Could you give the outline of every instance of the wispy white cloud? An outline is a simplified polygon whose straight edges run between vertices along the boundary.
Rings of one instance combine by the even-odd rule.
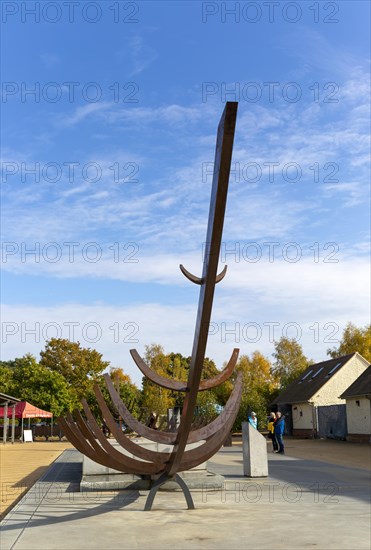
[[[64,124],[76,125],[93,116],[102,117],[107,124],[127,124],[136,128],[142,124],[166,123],[173,141],[168,151],[175,151],[180,157],[165,156],[158,167],[163,169],[161,177],[144,175],[146,166],[152,166],[154,152],[151,148],[145,152],[140,146],[137,153],[117,151],[110,157],[90,152],[80,163],[97,162],[102,169],[102,178],[98,184],[84,181],[69,183],[66,177],[57,186],[44,183],[5,187],[8,207],[3,211],[9,221],[8,240],[60,240],[61,235],[83,239],[89,232],[96,237],[103,231],[119,231],[124,227],[129,240],[146,240],[148,246],[172,249],[180,245],[190,251],[203,237],[212,177],[205,178],[204,165],[213,161],[215,136],[209,134],[210,119],[214,116],[215,105],[174,105],[154,107],[123,108],[114,103],[99,103],[77,108],[73,114],[64,119]],[[355,207],[368,199],[367,175],[368,139],[364,124],[366,87],[364,83],[355,103],[351,92],[347,93],[359,118],[355,122],[347,110],[336,120],[322,120],[321,107],[288,105],[274,107],[252,106],[244,110],[242,105],[238,123],[231,178],[226,227],[227,235],[234,240],[275,235],[281,238],[304,227],[310,216],[312,223],[330,197],[337,197],[337,207]],[[139,182],[134,185],[114,183],[112,169],[113,157],[123,162],[134,161],[140,168]],[[286,163],[297,163],[303,173],[295,186],[281,175]],[[184,125],[186,135],[192,134],[192,123],[198,129],[185,150],[176,127],[179,123]],[[297,187],[309,184],[316,192],[309,197],[299,197],[292,193]],[[253,174],[244,172],[245,165],[257,163],[262,176],[253,182]],[[274,182],[269,181],[270,163],[276,163]],[[314,168],[316,164],[321,171],[319,183],[314,181]],[[19,158],[23,156],[12,152],[6,158]],[[352,75],[348,82],[349,91],[354,88]],[[336,171],[333,181],[323,179]],[[18,221],[16,225],[10,222],[16,212]],[[53,208],[58,208],[59,217],[53,215]],[[31,160],[30,150],[25,158]],[[228,219],[234,220],[228,227]]]
[[[132,62],[133,68],[131,72],[131,76],[133,76],[141,73],[151,65],[158,57],[157,53],[146,41],[143,36],[135,35],[129,39],[129,47],[130,55]]]
[[[282,49],[289,52],[292,57],[300,61],[300,65],[302,72],[306,69],[307,74],[324,73],[327,78],[341,78],[345,75],[349,75],[349,71],[359,67],[359,59],[344,48],[340,49],[338,45],[330,39],[327,33],[315,28],[299,24],[294,26],[284,39],[283,38],[277,46]],[[294,41],[295,47],[291,47]]]
[[[70,115],[64,115],[56,118],[55,123],[56,126],[60,125],[65,126],[72,126],[77,124],[83,121],[87,118],[93,115],[106,111],[109,107],[111,103],[105,102],[97,102],[95,103],[89,103],[83,106],[77,107],[74,112]]]
[[[323,186],[324,195],[328,197],[340,196],[343,195],[343,205],[346,207],[352,207],[357,205],[362,204],[366,201],[368,196],[368,204],[370,201],[369,190],[361,183],[357,181],[351,182],[345,182],[333,184],[327,184]]]
[[[337,344],[346,323],[350,320],[362,327],[369,318],[369,305],[365,297],[368,291],[369,264],[367,259],[339,257],[337,264],[305,258],[296,263],[278,260],[271,263],[266,259],[256,263],[246,262],[242,256],[236,261],[230,260],[226,278],[218,285],[214,303],[207,354],[214,359],[220,368],[234,347],[239,347],[242,353],[249,353],[257,349],[270,356],[273,351],[273,341],[284,335],[298,338],[306,354],[318,361],[325,358],[327,349]],[[145,345],[154,342],[160,343],[169,351],[179,351],[185,355],[191,354],[197,304],[195,300],[182,305],[165,305],[161,303],[145,303],[138,299],[138,304],[116,307],[97,303],[90,306],[74,303],[46,307],[24,304],[16,306],[3,305],[3,347],[4,359],[18,356],[30,351],[36,354],[44,347],[46,339],[55,336],[71,338],[72,323],[76,323],[73,335],[84,346],[97,348],[113,365],[121,366],[139,383],[140,377],[130,359],[129,350],[134,347],[143,353]],[[178,280],[190,285],[178,272],[176,276],[173,268],[177,258],[170,256],[142,259],[134,268],[135,280],[155,280],[176,285]],[[200,258],[188,256],[184,262],[192,272],[200,263]],[[107,263],[103,262],[97,269],[118,275]]]
[[[144,346],[153,342],[160,343],[170,351],[176,348],[187,356],[191,352],[194,316],[189,306],[180,307],[168,306],[153,302],[129,307],[111,307],[103,305],[85,306],[78,304],[68,304],[63,306],[41,307],[24,305],[20,306],[3,306],[3,359],[18,357],[30,352],[37,356],[44,347],[48,338],[61,337],[80,342],[83,347],[93,347],[103,354],[105,360],[110,361],[112,366],[121,366],[139,386],[142,378],[131,358],[129,350],[136,347],[142,355],[144,351]],[[35,332],[32,336],[27,330],[33,328]]]

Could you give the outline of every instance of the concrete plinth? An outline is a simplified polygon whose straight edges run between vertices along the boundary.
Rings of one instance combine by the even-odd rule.
[[[141,476],[124,473],[114,469],[99,464],[84,455],[83,460],[82,478],[80,484],[80,491],[96,491],[105,490],[109,491],[121,489],[146,490],[151,488],[154,479],[160,476],[151,476],[145,475]],[[224,480],[223,476],[212,474],[207,471],[207,461],[190,470],[178,474],[184,479],[190,489],[207,489],[208,487],[215,489],[223,484]],[[144,438],[138,438],[132,440],[139,445],[158,452],[171,452],[174,447],[150,441]],[[109,440],[109,443],[118,451],[133,458],[139,459],[121,447],[116,440]],[[169,481],[160,489],[169,491],[176,490],[180,490],[179,485],[175,482]],[[185,450],[190,450],[204,443],[203,441],[188,445]]]
[[[242,422],[242,429],[243,451],[243,466],[244,476],[251,477],[268,477],[268,472],[267,446],[265,437],[261,434],[248,422]]]

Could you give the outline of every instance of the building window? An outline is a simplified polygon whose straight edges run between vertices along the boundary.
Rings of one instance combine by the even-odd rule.
[[[314,379],[324,368],[325,367],[321,367],[318,371],[313,374],[312,379]]]
[[[326,376],[329,377],[341,364],[341,362],[338,363],[330,370]]]
[[[358,400],[356,400],[356,405],[359,406],[360,406],[360,401]]]
[[[313,371],[313,369],[312,369],[306,373],[302,378],[301,381],[304,381]]]

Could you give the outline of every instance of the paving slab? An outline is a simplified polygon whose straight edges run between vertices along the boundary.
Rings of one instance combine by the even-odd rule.
[[[370,526],[370,470],[269,453],[269,478],[250,478],[243,477],[242,446],[236,445],[220,450],[209,463],[209,469],[225,476],[225,484],[214,491],[198,490],[191,491],[197,509],[188,512],[182,492],[157,493],[152,512],[143,512],[147,491],[78,492],[82,458],[76,450],[66,450],[44,475],[6,517],[1,525],[1,550],[92,550],[106,548],[115,549],[211,549],[230,550],[246,548],[257,549],[304,549],[371,549]]]
[[[14,444],[8,443],[0,446],[1,495],[0,502],[0,520],[8,512],[9,508],[13,506],[34,484],[47,470],[52,462],[67,448],[73,448],[69,442],[50,442],[35,442],[25,443],[15,442]]]

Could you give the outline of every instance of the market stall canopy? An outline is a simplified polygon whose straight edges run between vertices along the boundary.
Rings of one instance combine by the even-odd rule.
[[[29,402],[24,401],[16,404],[15,407],[15,418],[53,418],[53,413],[43,410],[29,403]],[[0,417],[4,417],[5,412],[4,407],[0,407]],[[9,419],[12,415],[11,408],[8,408],[8,415]]]

